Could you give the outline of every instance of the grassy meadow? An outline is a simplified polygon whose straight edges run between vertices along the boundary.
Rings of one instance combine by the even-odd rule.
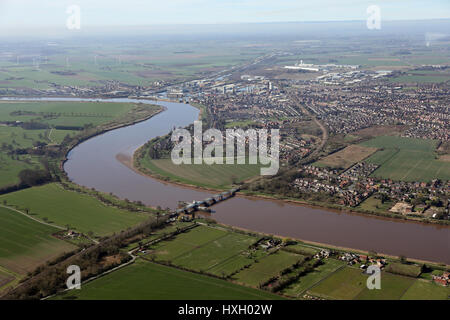
[[[97,236],[104,236],[127,228],[137,224],[150,217],[148,214],[142,213],[130,212],[113,207],[105,205],[93,197],[64,189],[58,183],[53,183],[42,186],[35,187],[0,196],[0,202],[6,200],[8,205],[17,207],[22,210],[28,209],[33,217],[64,227],[68,225],[78,231],[86,234],[90,232]]]
[[[219,188],[227,188],[251,178],[260,175],[260,171],[261,165],[257,164],[245,164],[215,164],[209,165],[205,163],[199,165],[195,164],[187,165],[188,164],[175,165],[171,159],[151,159],[147,156],[140,160],[141,165],[152,172],[171,179],[173,181],[202,187]]]

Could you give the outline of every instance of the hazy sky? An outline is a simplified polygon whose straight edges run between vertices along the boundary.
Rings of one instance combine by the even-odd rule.
[[[369,5],[378,5],[381,9],[381,18],[386,20],[431,19],[450,18],[450,0],[322,0],[147,0],[0,0],[0,28],[4,29],[30,28],[45,27],[64,28],[68,15],[65,11],[69,5],[80,5],[82,26],[127,25],[190,24],[237,23],[244,22],[307,21],[365,20],[368,15],[365,11]]]

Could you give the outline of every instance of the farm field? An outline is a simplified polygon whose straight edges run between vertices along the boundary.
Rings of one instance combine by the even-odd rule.
[[[0,293],[7,288],[11,286],[16,285],[19,280],[20,280],[21,276],[6,269],[0,266]]]
[[[358,145],[350,145],[345,148],[322,159],[316,162],[315,165],[323,167],[337,168],[346,169],[350,167],[354,164],[363,160],[378,150],[374,147],[366,147]]]
[[[419,276],[421,272],[421,268],[417,266],[413,265],[404,264],[398,263],[391,263],[386,267],[386,271],[389,272],[393,273],[407,276],[412,277],[417,277]]]
[[[236,270],[235,268],[240,267],[242,263],[248,264],[252,262],[252,259],[247,259],[241,254],[252,244],[258,239],[236,233],[230,233],[223,237],[217,239],[206,244],[201,247],[186,253],[174,260],[173,263],[193,270],[202,270],[208,272],[213,271],[211,272],[220,276],[220,272],[224,272],[224,274],[229,274]]]
[[[6,200],[9,206],[13,205],[22,210],[29,209],[33,217],[64,227],[68,225],[80,232],[87,234],[90,232],[97,236],[104,236],[127,228],[149,218],[148,214],[132,212],[128,212],[117,208],[105,205],[93,197],[75,192],[64,190],[58,183],[54,183],[41,186],[35,187],[0,196],[0,201]]]
[[[0,266],[4,267],[16,273],[25,274],[46,261],[55,257],[64,252],[72,251],[76,247],[66,242],[53,237],[52,234],[60,230],[53,227],[41,224],[16,212],[6,208],[0,207]]]
[[[238,273],[233,277],[239,282],[244,283],[251,286],[257,286],[265,282],[283,270],[299,261],[303,260],[304,256],[283,251],[278,251],[275,253],[262,258],[256,263]]]
[[[450,289],[437,285],[432,282],[382,271],[381,276],[381,290],[370,290],[366,287],[367,275],[363,274],[361,269],[347,266],[333,273],[331,267],[327,268],[329,276],[322,276],[318,279],[313,279],[317,284],[306,290],[310,294],[328,299],[347,300],[388,300],[411,299],[446,299],[450,293]],[[298,292],[305,289],[301,285],[302,276],[299,280],[300,284],[295,283],[286,289],[286,294],[294,296]],[[314,278],[314,272],[306,275]],[[319,266],[317,269],[323,266]]]
[[[406,74],[388,79],[393,82],[408,83],[440,83],[450,81],[450,73],[444,71],[424,70],[414,70],[406,72]]]
[[[296,253],[307,256],[312,256],[319,252],[319,250],[315,248],[310,247],[310,246],[299,243],[292,245],[290,245],[286,247],[287,251],[292,251],[295,253]]]
[[[227,231],[203,226],[198,226],[184,233],[182,233],[173,238],[157,243],[151,247],[151,251],[147,254],[154,256],[156,260],[167,261],[172,261],[181,255],[189,251],[202,246],[207,243],[218,239],[227,235]]]
[[[408,289],[405,294],[401,298],[401,300],[449,300],[450,294],[450,288],[441,286],[437,284],[419,279],[417,279]]]
[[[380,167],[372,173],[372,176],[382,178],[405,181],[428,181],[438,178],[444,180],[450,179],[450,163],[436,159],[435,150],[437,145],[437,141],[420,139],[395,137],[389,136],[380,136],[360,144],[364,146],[378,148],[383,150],[377,152],[365,161],[379,165]]]
[[[367,276],[363,275],[361,270],[359,269],[349,267],[345,267],[322,281],[312,288],[307,291],[312,293],[311,294],[326,298],[327,299],[334,299],[353,300],[366,286],[366,282]]]
[[[178,221],[174,223],[173,223],[162,228],[156,230],[152,232],[152,234],[145,238],[141,240],[135,242],[131,242],[129,245],[124,248],[125,251],[129,251],[135,249],[139,247],[139,242],[146,243],[150,241],[155,240],[171,233],[176,231],[178,229],[182,229],[193,225],[193,223],[191,222],[184,222]]]
[[[313,286],[320,281],[324,279],[337,270],[342,267],[345,263],[339,260],[333,259],[325,259],[324,263],[315,268],[312,272],[307,273],[306,275],[302,276],[296,281],[283,290],[283,293],[289,296],[298,297],[309,288]]]
[[[399,300],[414,282],[416,279],[410,277],[406,277],[390,274],[386,272],[381,272],[381,290],[370,290],[365,286],[361,293],[355,298],[358,300]]]
[[[39,162],[40,157],[23,154],[22,150],[11,156],[11,152],[21,149],[31,148],[37,145],[56,145],[61,144],[66,136],[72,137],[79,134],[86,125],[97,127],[101,125],[116,124],[120,121],[131,121],[148,115],[158,107],[149,106],[143,107],[136,104],[126,103],[82,102],[38,101],[0,101],[0,187],[19,184],[18,173],[25,169],[40,169],[43,165]]]
[[[32,101],[28,102],[22,101],[0,101],[0,121],[18,121],[27,122],[33,120],[53,126],[76,126],[81,127],[89,122],[94,126],[112,121],[115,118],[125,114],[132,109],[133,105],[129,103],[87,102],[40,101]]]
[[[157,261],[169,261],[174,265],[197,271],[201,271],[221,276],[228,275],[253,262],[253,259],[249,258],[245,252],[251,244],[255,243],[257,239],[253,237],[241,234],[204,226],[199,226],[178,235],[174,238],[160,242],[152,246],[145,257],[154,259]]]
[[[192,300],[197,299],[214,300],[212,299],[224,300],[247,299],[251,300],[282,299],[279,296],[255,289],[244,287],[222,280],[188,272],[165,266],[156,264],[138,259],[135,263],[131,265],[95,280],[83,286],[81,290],[68,292],[62,295],[55,297],[55,299],[82,299],[86,300],[93,299],[105,300],[112,299],[120,299],[139,300],[143,299],[160,300],[168,299],[179,300]]]
[[[52,129],[49,131],[48,138],[51,143],[57,144],[61,144],[61,143],[64,139],[67,136],[72,137],[80,133],[79,131],[75,130],[64,130]]]
[[[247,47],[248,42],[228,42],[214,41],[210,43],[196,43],[194,50],[191,43],[177,42],[175,43],[162,41],[157,46],[144,44],[140,41],[127,40],[126,48],[111,42],[103,43],[100,55],[96,45],[77,48],[61,45],[60,52],[45,57],[41,56],[35,61],[40,64],[37,70],[34,61],[24,57],[14,62],[5,60],[1,60],[0,81],[0,88],[26,87],[41,89],[52,88],[52,84],[76,86],[97,86],[104,85],[106,81],[114,80],[132,85],[147,85],[153,81],[170,80],[183,80],[210,71],[218,70],[222,68],[244,62],[264,53],[262,48]]]
[[[146,155],[145,159],[141,159],[141,164],[155,173],[168,177],[173,180],[183,183],[205,187],[220,188],[226,188],[230,187],[234,184],[247,180],[260,174],[261,165],[257,164],[253,165],[247,163],[245,164],[235,164],[231,165],[223,164],[214,164],[210,165],[206,164],[198,165],[188,165],[184,164],[178,165],[174,164],[171,159],[149,159]]]

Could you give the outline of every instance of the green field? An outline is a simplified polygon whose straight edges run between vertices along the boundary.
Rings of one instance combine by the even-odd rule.
[[[167,261],[171,261],[184,254],[211,241],[218,239],[227,235],[226,231],[208,227],[200,226],[183,233],[182,233],[171,239],[159,242],[152,246],[149,255],[154,256],[156,260]]]
[[[25,169],[37,169],[42,167],[38,156],[23,155],[21,150],[20,155],[12,154],[19,149],[33,148],[37,143],[52,145],[61,144],[66,136],[72,137],[81,133],[80,129],[89,124],[95,127],[111,123],[116,123],[117,119],[131,120],[142,115],[138,105],[129,103],[79,102],[33,101],[0,101],[0,187],[19,184],[18,173]],[[31,122],[37,129],[32,129]],[[9,123],[15,125],[5,125]]]
[[[243,251],[248,249],[250,245],[256,242],[256,238],[236,233],[230,233],[213,241],[209,242],[202,246],[186,253],[174,260],[173,263],[193,270],[202,270],[220,275],[220,273],[229,274],[236,270],[243,263],[248,264],[253,261],[250,259],[246,259],[242,254]]]
[[[307,291],[312,293],[311,294],[326,298],[327,299],[337,299],[350,300],[355,298],[366,286],[366,282],[367,276],[363,275],[361,270],[349,267],[345,267],[322,281],[312,288]]]
[[[383,204],[380,199],[375,198],[375,196],[371,196],[362,202],[358,207],[359,208],[363,210],[375,212],[387,212],[394,205],[393,203],[389,201],[385,201]]]
[[[394,263],[390,263],[386,268],[385,270],[392,273],[397,274],[403,275],[411,277],[417,277],[420,275],[421,271],[421,267],[411,264]]]
[[[158,159],[156,160],[150,159],[146,156],[141,162],[142,166],[149,169],[153,172],[165,177],[167,177],[174,181],[203,187],[222,188],[227,188],[253,177],[260,175],[260,171],[261,165],[242,164],[235,164],[231,165],[223,164],[214,164],[210,165],[204,164],[198,165],[194,164],[188,165],[187,164],[175,165],[171,159]]]
[[[70,251],[76,248],[76,247],[66,242],[53,237],[52,234],[60,230],[53,227],[41,224],[21,214],[5,208],[0,207],[0,265],[16,273],[25,274],[46,261],[57,256],[62,253]]]
[[[124,249],[124,250],[129,251],[135,249],[139,247],[139,243],[145,243],[158,239],[176,231],[178,230],[176,229],[182,229],[192,225],[195,223],[190,222],[186,222],[176,221],[176,222],[169,224],[162,228],[154,230],[151,234],[143,239],[129,243]]]
[[[0,202],[7,201],[8,205],[13,205],[23,210],[28,208],[33,217],[48,221],[64,227],[67,225],[77,230],[86,234],[92,231],[94,235],[101,236],[111,234],[135,225],[144,220],[149,218],[148,214],[129,212],[113,207],[105,205],[93,197],[75,192],[64,190],[58,183],[54,183],[31,188],[0,196]]]
[[[0,187],[5,186],[18,184],[20,180],[18,176],[20,172],[25,169],[31,169],[42,168],[42,165],[39,161],[37,157],[26,155],[15,156],[13,157],[2,152],[0,152]]]
[[[173,42],[158,41],[158,45],[145,43],[141,41],[129,41],[125,47],[112,42],[102,43],[100,52],[97,43],[74,47],[62,44],[58,47],[58,51],[46,56],[38,57],[39,69],[34,65],[33,61],[22,56],[18,60],[0,59],[0,88],[12,88],[25,87],[37,89],[44,89],[53,88],[52,84],[89,87],[105,85],[105,81],[113,80],[132,85],[148,86],[152,81],[171,80],[182,80],[220,69],[243,62],[269,51],[265,48],[248,46],[248,42],[240,41],[231,42],[227,41],[204,41],[196,42],[193,48],[192,41]],[[28,55],[28,51],[23,51],[22,55]],[[19,48],[17,54],[22,54]],[[57,74],[64,71],[66,74]]]
[[[450,300],[450,287],[444,287],[440,285],[427,281],[422,280],[418,278],[409,288],[406,292],[401,298],[403,300]]]
[[[388,79],[393,82],[408,83],[440,83],[450,81],[450,73],[444,71],[428,70],[412,70],[402,75]]]
[[[399,300],[416,280],[413,278],[400,276],[382,272],[381,275],[381,290],[370,290],[366,287],[362,290],[360,294],[355,298],[358,300]]]
[[[215,228],[203,226],[199,226],[168,240],[157,243],[151,247],[146,257],[155,259],[157,261],[169,261],[174,265],[196,271],[201,271],[221,276],[228,275],[253,262],[248,256],[246,251],[257,239],[253,237],[238,233],[231,232]]]
[[[289,245],[286,247],[287,251],[292,251],[299,254],[307,256],[312,256],[319,252],[319,250],[315,248],[310,247],[310,246],[299,243],[293,245]]]
[[[48,139],[49,139],[51,143],[58,144],[59,144],[63,141],[66,136],[72,137],[80,133],[80,131],[72,130],[65,130],[51,129],[50,131],[49,129]]]
[[[396,137],[392,136],[381,136],[362,143],[361,145],[369,147],[374,147],[382,150],[377,152],[365,161],[381,166],[371,175],[376,177],[404,181],[430,181],[433,179],[450,180],[450,163],[436,159],[435,150],[437,145],[437,141],[420,139]]]
[[[366,283],[368,276],[362,273],[361,269],[347,266],[333,273],[327,277],[322,276],[323,279],[311,288],[307,290],[310,294],[328,299],[349,300],[388,300],[411,299],[438,299],[436,300],[446,299],[450,293],[450,289],[438,285],[426,280],[389,273],[383,271],[381,274],[381,290],[373,289],[372,291],[367,288]],[[300,287],[300,290],[296,290],[295,284],[286,289],[288,295],[292,295],[304,289],[306,286]],[[315,277],[314,281],[319,280]]]
[[[283,293],[290,296],[297,297],[299,296],[308,289],[340,268],[345,265],[343,261],[332,259],[325,259],[324,263],[315,268],[312,272],[307,273],[306,275],[302,276],[296,281],[292,284],[283,290]]]
[[[188,272],[165,266],[152,263],[138,259],[134,264],[114,272],[91,282],[83,286],[81,290],[76,290],[68,292],[60,296],[55,297],[55,299],[89,299],[102,300],[115,299],[138,300],[144,299],[157,300],[162,300],[166,299],[175,300],[193,300],[200,299],[211,300],[215,299],[220,300],[251,299],[249,300],[280,299],[280,297],[267,292],[241,286],[222,280]]]
[[[127,103],[84,102],[41,101],[32,101],[28,102],[22,101],[0,101],[0,121],[20,121],[24,122],[35,121],[48,124],[52,126],[82,126],[88,123],[94,124],[94,126],[112,121],[115,118],[125,114],[132,109],[133,104]],[[35,130],[26,130],[30,132]]]
[[[304,256],[283,251],[279,251],[275,253],[262,258],[256,263],[236,274],[234,277],[238,282],[244,283],[251,286],[257,286],[267,281],[274,276],[278,275],[281,271],[285,269],[299,261],[304,259]]]

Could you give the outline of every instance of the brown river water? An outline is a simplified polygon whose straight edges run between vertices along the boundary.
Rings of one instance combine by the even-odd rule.
[[[241,228],[315,242],[356,249],[369,250],[392,255],[403,255],[413,258],[450,264],[450,227],[404,221],[310,207],[277,201],[247,198],[238,196],[214,206],[212,217],[219,222]],[[88,140],[75,147],[68,155],[68,160],[64,167],[70,179],[76,183],[105,192],[111,192],[120,197],[132,200],[140,200],[148,205],[175,208],[179,200],[189,201],[206,199],[210,193],[161,182],[135,172],[118,160],[118,158],[130,158],[135,150],[151,138],[168,133],[173,127],[186,126],[198,118],[199,110],[187,104],[164,102],[156,102],[168,109],[144,122],[111,131]],[[127,99],[111,99],[105,101],[156,103],[151,101]],[[54,100],[88,100],[55,98]],[[49,98],[43,100],[53,100]]]

